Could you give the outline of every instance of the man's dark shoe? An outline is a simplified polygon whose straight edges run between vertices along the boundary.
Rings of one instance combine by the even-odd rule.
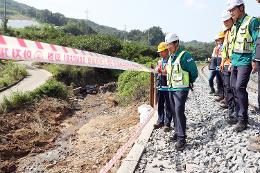
[[[158,129],[164,126],[164,123],[156,123],[158,124],[154,124],[154,129]]]
[[[215,93],[215,89],[213,88],[212,87],[209,93],[210,94],[214,94]]]
[[[170,136],[170,141],[175,142],[177,141],[177,134],[174,134],[171,138]]]
[[[185,139],[178,139],[176,144],[175,147],[177,151],[183,151],[185,147],[186,143]]]
[[[220,92],[221,91],[217,90],[214,95],[215,96],[220,96]]]
[[[230,125],[238,124],[237,123],[238,121],[236,117],[232,116],[229,116],[226,120],[226,122]]]
[[[169,123],[166,123],[164,127],[164,132],[169,132],[171,129],[171,127]]]
[[[247,129],[247,122],[243,121],[238,121],[238,124],[237,122],[235,129],[234,127],[234,131],[238,132],[242,132],[243,130]]]

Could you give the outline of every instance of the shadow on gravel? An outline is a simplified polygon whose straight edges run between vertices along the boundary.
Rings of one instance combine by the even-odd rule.
[[[207,143],[215,140],[215,134],[219,132],[217,131],[224,128],[229,125],[225,122],[224,118],[216,122],[212,123],[210,122],[217,116],[222,116],[218,114],[210,114],[212,115],[207,117],[203,116],[206,118],[202,121],[204,122],[195,123],[191,123],[189,126],[189,128],[197,129],[199,128],[205,128],[201,134],[198,134],[200,135],[194,133],[193,137],[188,137],[189,142],[190,141],[187,146],[187,149],[197,149],[201,146],[206,145]],[[207,127],[206,129],[205,127]]]
[[[209,123],[214,117],[214,115],[211,117],[206,117],[205,120],[209,122],[205,124],[203,122],[197,123],[198,124],[193,123],[189,125],[189,128],[194,128],[194,129],[198,128],[202,128],[206,126],[209,128],[205,128],[201,135],[194,134],[194,136],[189,138],[188,136],[188,138],[189,142],[187,146],[187,148],[188,150],[193,149],[197,149],[202,145],[204,145],[208,143],[209,142],[216,140],[217,140],[214,135],[218,133],[218,130],[226,128],[226,127],[231,129],[229,130],[233,130],[233,129],[230,125],[226,123],[224,118],[214,123],[215,124]],[[249,128],[256,129],[260,129],[260,123],[256,121],[252,118],[249,118]]]

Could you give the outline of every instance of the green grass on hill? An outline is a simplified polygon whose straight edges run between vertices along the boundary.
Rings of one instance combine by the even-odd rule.
[[[6,87],[15,82],[21,79],[27,75],[27,72],[25,67],[21,65],[16,64],[12,62],[8,62],[6,63],[0,63],[0,69],[1,73],[0,74],[0,88]]]

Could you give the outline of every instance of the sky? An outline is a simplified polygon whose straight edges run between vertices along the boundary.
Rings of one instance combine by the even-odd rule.
[[[40,9],[47,9],[53,12],[58,12],[63,14],[67,17],[82,19],[87,19],[99,24],[116,28],[120,30],[125,30],[129,31],[133,29],[138,29],[142,31],[146,30],[153,26],[158,26],[162,29],[164,33],[173,32],[179,35],[180,39],[184,41],[188,41],[195,40],[209,42],[213,41],[215,36],[221,29],[222,24],[221,15],[225,10],[227,6],[227,0],[165,0],[161,1],[157,0],[15,0],[17,1],[34,7]],[[254,0],[244,0],[247,13],[252,16],[260,16],[260,5]]]

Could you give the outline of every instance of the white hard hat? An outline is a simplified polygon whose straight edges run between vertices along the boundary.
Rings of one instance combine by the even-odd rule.
[[[177,34],[172,33],[168,33],[165,37],[165,42],[168,44],[173,42],[179,40],[179,36],[178,38]]]
[[[237,6],[242,5],[240,4],[244,4],[244,1],[242,0],[228,0],[228,10],[230,10]]]
[[[232,19],[231,13],[228,11],[224,11],[222,14],[221,19],[222,17],[222,22],[229,20],[231,17]]]

